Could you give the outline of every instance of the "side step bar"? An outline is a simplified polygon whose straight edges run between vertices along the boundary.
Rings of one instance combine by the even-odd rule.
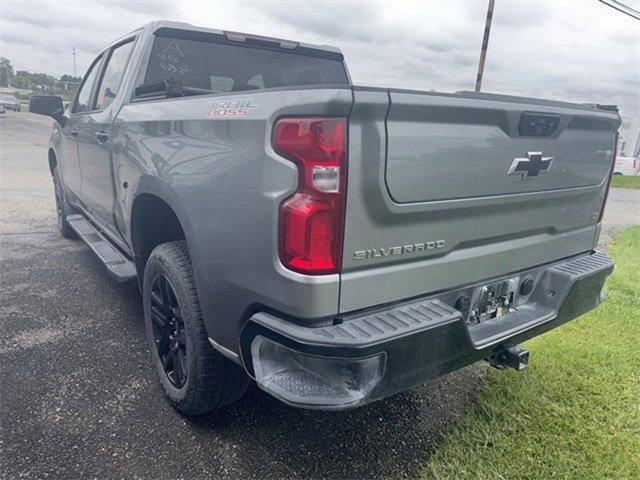
[[[86,218],[79,214],[75,214],[65,217],[70,226],[98,257],[107,269],[108,273],[121,283],[136,278],[136,271],[134,262],[130,260],[121,252],[92,225]]]

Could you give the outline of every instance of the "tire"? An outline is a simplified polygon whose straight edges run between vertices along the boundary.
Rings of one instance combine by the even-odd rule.
[[[69,239],[77,238],[75,233],[66,220],[67,215],[71,213],[64,197],[64,194],[59,175],[59,170],[57,166],[54,169],[53,178],[55,199],[58,229],[62,237]]]
[[[143,304],[147,338],[153,364],[162,387],[171,404],[181,413],[189,416],[202,414],[224,406],[242,397],[249,383],[249,377],[240,366],[223,356],[210,345],[204,323],[194,281],[189,252],[185,241],[160,244],[152,252],[145,267],[143,289]]]

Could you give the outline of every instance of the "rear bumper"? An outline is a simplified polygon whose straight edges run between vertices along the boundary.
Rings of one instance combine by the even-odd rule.
[[[355,407],[387,396],[429,379],[465,366],[552,329],[596,307],[601,301],[604,282],[613,269],[613,262],[602,253],[591,253],[503,277],[522,281],[526,278],[534,279],[535,285],[531,293],[518,299],[518,308],[513,312],[475,324],[468,324],[465,314],[454,308],[456,298],[485,282],[437,294],[354,313],[337,319],[330,325],[309,328],[265,312],[254,313],[243,329],[240,338],[241,355],[244,366],[260,387],[289,404],[305,408],[340,409]],[[373,358],[381,363],[373,385],[371,380],[363,393],[340,400],[328,402],[307,396],[310,389],[288,379],[287,385],[307,391],[302,395],[288,395],[286,388],[273,388],[273,383],[260,377],[264,372],[259,356],[274,349],[260,350],[254,346],[265,341],[285,347],[290,362],[298,368],[321,363],[327,358],[334,363],[346,362],[344,368],[330,367],[329,372],[351,372],[353,363]],[[336,381],[349,390],[352,379],[348,378]],[[267,360],[272,368],[281,356]],[[302,362],[295,359],[301,353]]]

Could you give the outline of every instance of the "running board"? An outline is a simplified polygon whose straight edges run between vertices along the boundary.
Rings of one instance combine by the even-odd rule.
[[[65,217],[70,226],[98,257],[107,269],[108,273],[121,283],[136,278],[136,271],[134,262],[130,260],[121,252],[92,225],[86,218],[79,214],[75,214]]]

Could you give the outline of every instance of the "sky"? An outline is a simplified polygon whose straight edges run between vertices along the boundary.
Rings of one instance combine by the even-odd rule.
[[[353,82],[357,84],[443,91],[473,90],[474,86],[487,6],[487,0],[395,2],[212,1],[202,2],[132,1],[66,1],[44,2],[2,0],[0,4],[0,55],[10,59],[15,69],[59,75],[73,73],[72,46],[77,48],[77,73],[82,75],[94,57],[112,41],[146,22],[162,19],[187,22],[195,25],[336,46],[343,51]],[[617,104],[625,115],[640,116],[640,22],[595,0],[496,0],[482,91],[581,102]],[[640,0],[621,0],[628,5],[640,11]]]

